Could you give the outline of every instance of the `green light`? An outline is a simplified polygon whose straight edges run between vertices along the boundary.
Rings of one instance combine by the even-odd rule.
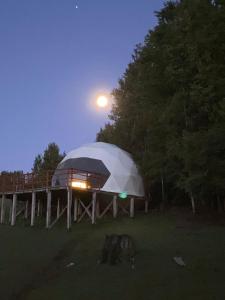
[[[128,198],[127,197],[127,193],[125,192],[123,192],[119,194],[119,198],[124,199]]]

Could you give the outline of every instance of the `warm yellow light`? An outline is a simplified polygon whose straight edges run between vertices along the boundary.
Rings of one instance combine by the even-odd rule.
[[[72,181],[71,184],[72,188],[83,189],[87,189],[87,183],[84,181]]]
[[[98,97],[97,100],[97,106],[103,108],[107,106],[108,104],[108,98],[106,96],[102,95]]]

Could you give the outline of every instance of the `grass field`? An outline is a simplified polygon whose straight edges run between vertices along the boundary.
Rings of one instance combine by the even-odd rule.
[[[225,300],[225,226],[213,225],[205,222],[193,221],[190,214],[170,212],[162,215],[155,213],[147,215],[138,215],[135,219],[121,218],[114,220],[109,218],[101,221],[93,227],[87,222],[74,225],[71,232],[65,231],[65,224],[59,224],[50,231],[40,227],[34,228],[27,227],[20,223],[16,227],[0,226],[0,300],[16,299],[21,300],[45,300],[49,299],[106,300],[119,299],[140,300],[144,299],[171,300],[188,300],[192,299],[205,300]],[[105,234],[112,233],[126,233],[132,235],[135,239],[138,252],[136,259],[136,269],[132,270],[130,264],[126,262],[115,266],[97,264]],[[173,256],[182,256],[187,265],[186,267],[179,267],[173,260]],[[67,269],[66,265],[73,261],[75,265]]]

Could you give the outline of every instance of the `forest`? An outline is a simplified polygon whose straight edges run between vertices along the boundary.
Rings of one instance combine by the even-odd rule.
[[[162,9],[156,13],[157,25],[147,33],[143,44],[138,44],[134,50],[131,61],[120,79],[117,86],[112,92],[114,102],[110,115],[110,120],[97,134],[97,141],[112,143],[117,145],[131,153],[140,167],[140,171],[144,178],[146,194],[153,204],[159,206],[163,209],[170,205],[192,205],[193,214],[204,208],[213,211],[217,210],[221,212],[225,210],[225,107],[225,0],[181,0],[179,1],[166,1]]]

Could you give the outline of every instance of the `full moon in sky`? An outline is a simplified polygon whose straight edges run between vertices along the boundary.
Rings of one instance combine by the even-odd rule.
[[[107,107],[108,105],[108,99],[105,95],[101,95],[97,98],[97,102],[96,103],[98,107],[103,108]]]

